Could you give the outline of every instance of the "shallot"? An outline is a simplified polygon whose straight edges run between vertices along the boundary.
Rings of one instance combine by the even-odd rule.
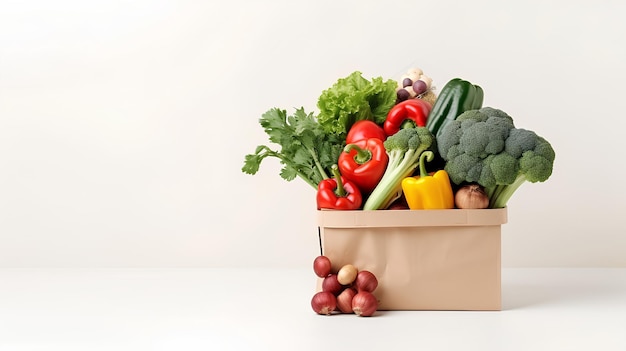
[[[358,272],[355,283],[357,290],[362,291],[372,292],[376,289],[378,285],[378,281],[375,275],[369,271],[363,270]]]
[[[322,291],[315,294],[311,301],[311,305],[314,311],[319,314],[324,315],[330,315],[336,308],[337,301],[335,296],[331,293]]]
[[[360,291],[353,297],[352,302],[352,309],[355,314],[359,316],[366,317],[372,316],[376,311],[378,307],[378,302],[376,298],[372,293],[365,291]]]
[[[316,275],[321,278],[324,278],[330,274],[331,270],[331,262],[329,258],[325,256],[320,256],[316,257],[313,264],[313,268]]]
[[[337,297],[337,308],[343,313],[353,313],[352,306],[352,301],[355,295],[356,295],[356,291],[352,288],[348,288],[344,289]]]
[[[339,283],[337,274],[331,274],[324,278],[322,282],[322,291],[329,292],[334,295],[336,295],[340,293],[342,289],[343,288],[341,284]]]

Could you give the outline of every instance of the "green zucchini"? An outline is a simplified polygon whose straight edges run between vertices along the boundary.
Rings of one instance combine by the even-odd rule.
[[[447,83],[442,89],[438,96],[428,117],[426,126],[434,136],[437,136],[448,123],[454,120],[462,113],[468,110],[480,109],[482,106],[484,93],[481,87],[459,78],[454,78]]]

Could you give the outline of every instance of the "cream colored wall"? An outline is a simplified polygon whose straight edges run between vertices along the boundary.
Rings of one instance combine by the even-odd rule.
[[[503,228],[503,266],[626,266],[626,228],[624,220],[624,91],[626,52],[623,43],[625,3],[617,1],[421,1],[244,1],[212,2],[190,1],[89,2],[63,1],[4,1],[0,15],[0,267],[56,266],[71,267],[114,266],[309,266],[317,251],[314,190],[301,181],[287,183],[278,176],[279,163],[269,159],[255,177],[240,173],[244,156],[267,139],[256,120],[270,107],[314,109],[318,95],[338,78],[359,69],[367,76],[399,77],[408,67],[419,66],[440,86],[457,75],[483,86],[486,104],[510,112],[519,127],[531,128],[551,141],[557,152],[554,175],[547,183],[524,185],[509,204],[509,222]]]

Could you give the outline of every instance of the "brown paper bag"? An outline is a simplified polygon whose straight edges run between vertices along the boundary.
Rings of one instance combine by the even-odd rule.
[[[320,210],[318,214],[321,250],[332,262],[334,272],[346,264],[352,264],[361,270],[369,270],[377,276],[380,286],[373,292],[379,301],[379,310],[501,310],[501,225],[507,222],[507,209],[466,210],[454,209],[450,210],[415,210],[343,211]],[[321,285],[318,281],[318,291]]]

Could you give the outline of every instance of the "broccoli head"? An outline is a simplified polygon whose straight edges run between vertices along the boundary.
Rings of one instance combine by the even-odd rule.
[[[517,188],[526,181],[533,183],[546,181],[552,173],[555,153],[549,142],[532,131],[515,127],[512,117],[500,110],[488,106],[477,110],[466,111],[444,128],[436,140],[439,153],[446,163],[445,168],[454,184],[458,185],[464,183],[477,183],[483,186],[490,198],[490,208],[504,207]]]

